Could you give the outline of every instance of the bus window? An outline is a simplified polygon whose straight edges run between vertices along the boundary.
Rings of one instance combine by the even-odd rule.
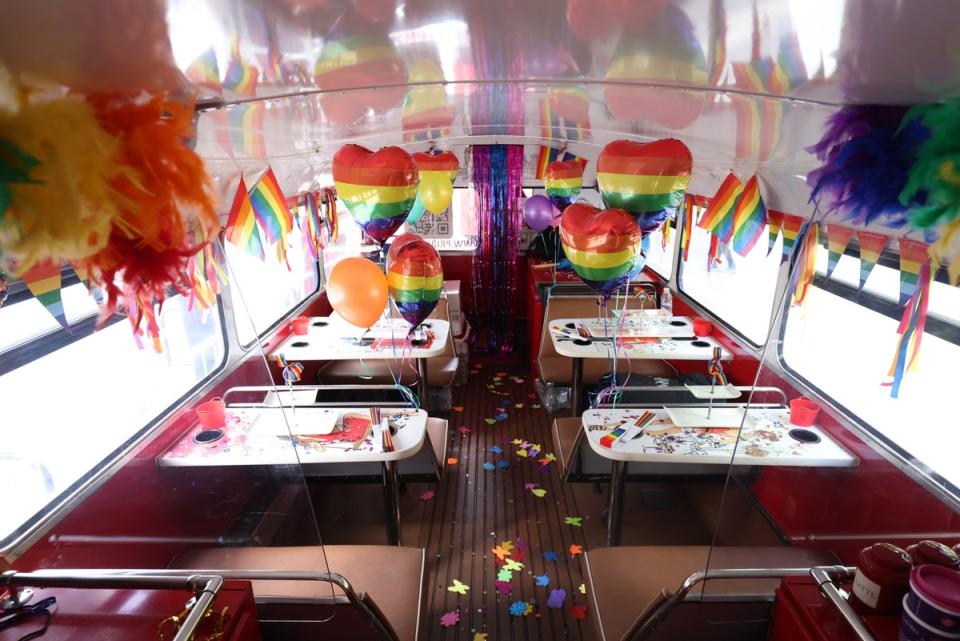
[[[665,280],[669,280],[673,272],[674,251],[676,242],[677,230],[673,228],[671,222],[667,221],[662,228],[650,234],[650,243],[646,253],[646,266]],[[670,225],[667,235],[666,243],[664,243],[664,233]]]
[[[735,253],[729,244],[720,244],[718,260],[708,266],[707,258],[710,242],[710,233],[693,224],[688,261],[682,261],[678,281],[680,290],[727,324],[756,346],[760,346],[767,338],[777,286],[781,257],[782,234],[768,254],[767,236],[762,237],[745,257]]]
[[[0,353],[0,398],[4,398],[4,420],[0,422],[0,485],[18,490],[6,496],[0,515],[0,547],[39,518],[61,498],[93,476],[105,462],[142,434],[159,416],[221,368],[225,360],[225,343],[219,307],[188,310],[186,297],[168,297],[158,315],[162,352],[155,352],[148,344],[139,350],[134,346],[129,323],[123,317],[98,330],[49,353],[42,350],[52,342],[50,334],[31,342],[36,326],[45,324],[47,313],[33,298],[0,308],[0,336],[13,338],[19,353],[30,349],[36,355],[24,365],[8,371],[1,364],[12,352]],[[64,306],[70,319],[75,295],[66,295],[65,288]],[[87,294],[78,309],[96,308],[91,295]],[[80,326],[57,332],[82,332]]]
[[[960,470],[955,463],[955,451],[944,445],[955,440],[955,423],[943,414],[943,403],[956,388],[953,368],[960,358],[960,290],[941,282],[934,282],[931,287],[929,317],[916,370],[905,374],[898,398],[891,398],[891,387],[885,386],[897,343],[897,329],[903,309],[896,304],[899,290],[899,270],[879,264],[874,267],[863,293],[857,294],[859,259],[843,255],[836,269],[827,281],[820,272],[804,306],[789,308],[782,347],[782,360],[786,368],[842,407],[863,426],[873,430],[886,440],[939,474],[955,487],[960,487]],[[818,265],[827,265],[827,251],[819,246]]]

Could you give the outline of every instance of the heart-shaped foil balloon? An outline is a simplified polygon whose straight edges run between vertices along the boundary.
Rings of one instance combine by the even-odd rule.
[[[376,113],[384,113],[400,104],[406,94],[402,85],[409,80],[405,63],[389,37],[378,32],[363,35],[344,37],[333,37],[327,40],[315,65],[314,78],[317,86],[325,90],[349,89],[353,87],[373,87],[369,89],[355,89],[348,91],[327,91],[320,96],[320,103],[324,113],[330,121],[343,126],[364,119],[371,109]]]
[[[419,187],[418,194],[427,212],[438,216],[450,206],[453,196],[453,185],[459,166],[458,158],[450,151],[430,153],[420,152],[413,154],[413,159],[417,167],[419,175]]]
[[[654,231],[682,204],[692,168],[692,156],[690,151],[681,141],[674,139],[663,139],[647,143],[619,140],[608,143],[597,159],[597,180],[604,205],[609,208],[621,209],[635,216],[644,234]]]
[[[560,219],[560,236],[563,249],[573,268],[586,284],[606,298],[626,283],[642,269],[645,261],[641,248],[643,236],[639,226],[632,215],[620,209],[599,210],[589,205],[575,203],[565,209]]]
[[[554,161],[547,166],[544,176],[544,182],[546,193],[551,202],[558,210],[562,211],[576,200],[581,190],[584,166],[584,162],[577,160],[567,160],[563,161]]]
[[[390,295],[402,317],[415,327],[425,320],[437,305],[443,285],[443,272],[440,257],[435,248],[419,236],[412,233],[406,233],[396,238],[387,254],[387,280]]]
[[[416,197],[418,178],[417,168],[410,155],[399,147],[386,147],[374,152],[358,145],[348,144],[337,151],[333,158],[332,174],[338,197],[343,201],[354,219],[361,227],[368,237],[382,246],[407,218]]]

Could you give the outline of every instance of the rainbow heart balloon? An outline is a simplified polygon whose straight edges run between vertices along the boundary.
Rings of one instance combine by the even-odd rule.
[[[674,139],[664,139],[648,143],[619,140],[609,143],[597,158],[597,180],[604,205],[609,208],[622,209],[634,215],[644,234],[652,232],[682,204],[692,168],[692,154],[681,141]]]
[[[554,161],[547,166],[544,176],[544,182],[547,196],[556,208],[561,211],[574,202],[581,191],[583,175],[583,163],[578,160],[566,160],[564,161]]]
[[[435,308],[440,297],[443,281],[443,272],[440,257],[435,248],[416,234],[407,233],[400,236],[392,243],[387,255],[387,280],[390,295],[402,317],[415,327],[424,321]]]
[[[419,186],[418,195],[424,206],[426,211],[434,215],[439,215],[450,206],[453,196],[453,185],[459,166],[458,158],[450,151],[430,153],[420,152],[413,154],[413,159],[417,167],[419,175]]]
[[[402,84],[407,82],[408,76],[404,61],[388,36],[377,33],[363,35],[329,39],[324,46],[315,66],[314,77],[317,86],[325,90],[349,89],[355,87],[369,87],[373,88],[347,91],[327,91],[320,96],[320,104],[327,118],[337,124],[346,125],[363,119],[371,109],[376,113],[384,113],[400,104],[405,94]]]
[[[599,210],[589,205],[575,203],[564,210],[560,222],[560,238],[563,249],[573,268],[585,283],[604,297],[608,297],[617,289],[625,284],[643,268],[645,259],[641,249],[643,237],[641,230],[633,216],[620,209]]]
[[[338,197],[343,201],[354,219],[361,227],[367,236],[382,246],[407,218],[416,198],[418,175],[416,166],[409,154],[398,147],[386,147],[374,152],[356,144],[348,144],[337,151],[333,158],[332,174]]]

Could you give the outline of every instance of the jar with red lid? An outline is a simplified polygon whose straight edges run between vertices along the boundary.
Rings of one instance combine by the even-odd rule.
[[[937,565],[946,567],[955,570],[960,569],[960,555],[949,547],[939,542],[930,540],[925,540],[907,547],[906,550],[910,556],[915,566],[926,565]]]
[[[909,588],[909,577],[912,566],[911,557],[905,550],[888,543],[877,543],[863,549],[859,554],[857,571],[855,576],[849,601],[852,607],[861,614],[891,614],[899,612],[902,600]]]

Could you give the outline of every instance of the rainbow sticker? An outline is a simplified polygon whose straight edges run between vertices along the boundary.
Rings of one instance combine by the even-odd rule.
[[[601,211],[588,205],[575,203],[565,209],[560,221],[560,236],[565,255],[570,261],[573,268],[588,286],[606,297],[640,271],[645,263],[641,249],[643,236],[639,226],[630,214],[622,210],[614,209]]]

